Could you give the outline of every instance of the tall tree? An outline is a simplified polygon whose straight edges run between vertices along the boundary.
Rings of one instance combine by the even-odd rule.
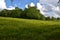
[[[36,7],[30,7],[26,9],[25,9],[23,14],[25,15],[22,15],[26,18],[33,19],[43,19],[45,17],[40,13],[39,9],[38,11]]]

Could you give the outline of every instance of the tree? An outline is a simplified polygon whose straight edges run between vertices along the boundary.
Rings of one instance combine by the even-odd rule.
[[[16,6],[15,10],[7,10],[5,9],[0,12],[0,16],[9,17],[15,17],[20,18],[21,17],[22,9],[20,9],[17,7]]]
[[[5,9],[0,12],[0,16],[7,16],[7,10]]]
[[[12,12],[11,16],[14,17],[20,18],[21,17],[22,9],[19,9],[17,6],[14,11],[13,9]]]
[[[57,19],[58,20],[60,20],[59,16]]]
[[[39,9],[38,11],[36,7],[28,7],[30,8],[26,8],[24,11],[24,12],[22,16],[24,16],[24,18],[33,19],[43,19],[45,17],[40,13]]]
[[[51,18],[49,16],[44,19],[46,20],[51,20]]]
[[[51,20],[56,20],[56,18],[55,17],[51,17]]]

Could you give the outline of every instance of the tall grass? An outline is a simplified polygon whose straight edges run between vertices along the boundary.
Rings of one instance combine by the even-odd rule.
[[[23,19],[19,18],[21,19],[17,18],[13,18],[5,17],[0,17],[0,40],[60,40],[60,21],[47,21],[37,20],[33,20],[31,19],[32,20],[28,19]]]

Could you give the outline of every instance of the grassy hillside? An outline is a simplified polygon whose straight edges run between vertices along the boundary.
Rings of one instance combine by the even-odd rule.
[[[37,20],[23,19],[19,18],[21,19],[17,18],[11,18],[7,17],[9,18],[5,17],[0,17],[0,40],[60,40],[60,21],[47,21]]]

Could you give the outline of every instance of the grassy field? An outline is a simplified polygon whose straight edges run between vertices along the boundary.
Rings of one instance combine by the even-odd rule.
[[[14,18],[4,17],[0,17],[0,40],[60,40],[60,21],[45,21],[39,20],[25,19],[20,19],[22,18],[18,19],[20,18]]]

